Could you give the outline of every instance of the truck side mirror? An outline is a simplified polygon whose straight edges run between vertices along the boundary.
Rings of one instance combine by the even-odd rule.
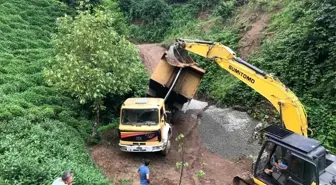
[[[170,123],[171,119],[171,112],[170,111],[166,111],[166,113],[164,113],[165,118],[166,122]]]

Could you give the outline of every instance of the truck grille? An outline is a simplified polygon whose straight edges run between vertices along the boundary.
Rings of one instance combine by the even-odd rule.
[[[142,142],[151,141],[155,141],[160,140],[160,135],[159,131],[155,131],[141,132],[121,131],[120,134],[120,139],[124,141],[137,141],[135,142],[144,141]]]

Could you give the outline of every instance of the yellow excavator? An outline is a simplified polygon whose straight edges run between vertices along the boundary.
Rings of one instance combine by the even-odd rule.
[[[266,127],[263,131],[267,139],[264,142],[253,168],[253,183],[238,177],[233,178],[233,184],[237,185],[241,184],[276,185],[336,185],[336,156],[331,154],[323,147],[321,142],[308,137],[307,131],[308,127],[306,111],[296,95],[280,81],[276,78],[240,58],[228,47],[218,42],[195,40],[177,39],[175,43],[169,47],[167,57],[168,63],[181,71],[186,64],[190,65],[195,63],[187,53],[190,52],[215,61],[219,66],[258,92],[272,103],[279,113],[282,120],[282,128],[274,125]]]

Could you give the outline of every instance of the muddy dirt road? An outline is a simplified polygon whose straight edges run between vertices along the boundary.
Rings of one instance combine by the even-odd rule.
[[[139,50],[141,59],[149,72],[152,73],[156,67],[162,56],[165,51],[165,49],[158,44],[144,44],[140,45],[136,45]]]
[[[185,161],[189,163],[189,166],[185,168],[182,184],[189,185],[204,185],[208,184],[215,185],[230,185],[234,176],[244,174],[250,170],[251,164],[250,160],[243,159],[235,162],[227,160],[216,154],[210,153],[204,146],[200,138],[199,132],[197,128],[199,114],[200,110],[189,110],[185,113],[179,113],[176,124],[173,125],[173,138],[175,138],[182,132],[185,136],[185,155]],[[142,159],[147,156],[151,161],[150,169],[151,171],[151,180],[153,185],[174,185],[178,184],[179,176],[179,169],[176,168],[176,162],[181,161],[181,155],[178,151],[178,143],[174,140],[169,154],[166,158],[161,156],[159,153],[126,153],[120,152],[117,145],[118,141],[114,133],[111,132],[105,135],[103,143],[94,147],[91,153],[96,163],[103,171],[106,176],[113,182],[117,184],[127,184],[134,185],[139,184],[136,172],[137,167],[141,164]],[[206,173],[201,179],[197,179],[195,174],[198,170],[202,170]]]

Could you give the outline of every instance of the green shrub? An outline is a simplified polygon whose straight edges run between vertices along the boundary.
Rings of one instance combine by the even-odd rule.
[[[119,124],[119,119],[117,118],[112,118],[112,119],[111,123],[104,125],[100,126],[98,129],[98,131],[100,135],[104,133],[106,131],[107,131],[118,128]]]
[[[213,14],[216,16],[220,16],[224,19],[226,19],[230,17],[234,13],[236,6],[235,1],[233,0],[229,0],[231,1],[221,1],[214,11]]]
[[[170,6],[163,0],[140,0],[142,1],[134,0],[129,0],[125,1],[123,0],[119,0],[121,10],[123,10],[131,22],[136,23],[130,26],[130,37],[135,38],[139,41],[144,42],[152,42],[159,41],[163,40],[165,34],[167,30],[171,24],[172,14],[172,10]]]
[[[218,5],[221,0],[190,0],[190,3],[198,7],[200,12],[201,11],[211,8],[212,8]]]
[[[331,108],[324,104],[320,104],[318,99],[314,99],[316,100],[309,99],[304,101],[310,103],[306,105],[307,112],[308,110],[309,125],[313,132],[312,135],[314,137],[322,142],[324,146],[330,150],[335,153],[336,149],[336,140],[334,136],[336,135],[336,118],[335,114],[332,114],[331,109]]]
[[[50,120],[46,120],[37,124],[22,118],[17,118],[11,121],[0,123],[0,166],[1,176],[6,184],[14,184],[21,185],[25,184],[38,185],[50,185],[55,178],[59,176],[64,170],[71,169],[74,171],[76,184],[87,184],[106,185],[110,184],[97,169],[86,150],[83,141],[76,130],[64,123]]]
[[[336,19],[336,5],[334,1],[317,1],[304,0],[300,1],[291,1],[285,9],[280,15],[275,17],[270,29],[275,32],[275,39],[265,42],[262,47],[261,54],[252,58],[252,62],[269,72],[273,72],[289,87],[299,96],[308,109],[309,126],[317,133],[313,137],[320,138],[326,135],[317,130],[331,130],[335,123],[335,108],[336,90],[335,81],[336,77],[334,61],[336,54],[336,37],[335,33],[336,29],[335,23]],[[329,136],[325,141],[330,148],[335,151],[331,144],[335,143],[336,139]]]

